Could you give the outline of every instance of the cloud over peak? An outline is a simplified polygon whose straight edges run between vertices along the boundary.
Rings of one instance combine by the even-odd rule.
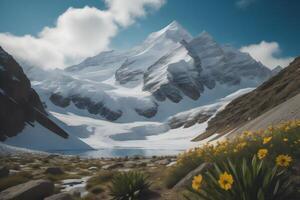
[[[15,36],[9,33],[0,33],[0,45],[4,47],[7,51],[11,53],[20,61],[30,65],[46,68],[62,68],[76,63],[89,56],[93,56],[101,51],[108,49],[111,40],[118,32],[119,26],[126,27],[134,23],[137,18],[146,16],[148,9],[159,9],[165,2],[165,0],[126,0],[126,4],[124,0],[104,0],[108,7],[105,11],[94,7],[85,6],[84,8],[70,8],[58,17],[57,21],[54,27],[44,27],[37,37],[29,35],[20,36]]]
[[[248,53],[256,60],[259,61],[271,69],[272,69],[278,66],[284,67],[288,66],[291,61],[295,58],[291,57],[279,57],[281,52],[279,44],[276,42],[270,42],[262,41],[258,44],[252,44],[241,48],[240,51]]]

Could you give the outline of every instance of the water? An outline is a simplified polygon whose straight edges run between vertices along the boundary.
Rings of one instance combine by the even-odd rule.
[[[114,148],[110,149],[105,149],[85,150],[52,150],[47,152],[52,153],[56,153],[66,155],[75,155],[83,157],[101,158],[114,157],[124,157],[129,156],[127,157],[136,156],[150,157],[153,156],[167,156],[176,155],[184,151],[183,149],[179,150],[157,149],[153,149],[133,148]]]

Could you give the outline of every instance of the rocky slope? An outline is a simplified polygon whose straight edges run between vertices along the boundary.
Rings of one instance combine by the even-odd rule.
[[[47,113],[44,108],[42,103],[38,95],[35,91],[31,86],[30,82],[24,73],[21,67],[14,59],[14,58],[7,53],[0,47],[0,123],[0,140],[4,141],[7,137],[11,137],[16,135],[23,130],[26,124],[33,126],[33,123],[36,121],[50,130],[54,133],[62,137],[67,138],[68,134],[47,117]]]
[[[240,127],[232,131],[229,136],[234,136],[248,130],[249,131],[253,131],[266,129],[271,125],[279,124],[287,120],[291,120],[300,119],[300,94],[297,94],[297,95],[287,100],[275,107],[256,118],[246,123]]]
[[[224,134],[243,125],[249,121],[254,119],[260,116],[273,108],[278,105],[290,99],[300,93],[300,57],[297,57],[291,64],[253,91],[238,98],[234,100],[229,104],[213,118],[208,122],[208,126],[205,133],[201,134],[196,140],[204,139],[215,133]]]

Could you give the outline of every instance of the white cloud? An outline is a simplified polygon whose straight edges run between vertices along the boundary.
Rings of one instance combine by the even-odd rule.
[[[255,2],[257,0],[237,0],[236,2],[236,6],[240,8],[245,8],[249,6]]]
[[[259,61],[271,69],[272,69],[279,65],[283,67],[285,67],[295,58],[289,57],[279,57],[281,52],[279,44],[276,42],[269,42],[263,41],[258,44],[252,44],[241,48],[240,51],[249,53],[255,60]]]
[[[134,19],[137,17],[142,17],[146,15],[146,9],[148,8],[159,9],[165,2],[165,0],[132,0],[128,1],[122,0],[105,0],[108,6],[110,11],[114,17],[117,22],[123,26],[127,26],[133,23],[134,23]]]
[[[74,64],[89,56],[92,56],[104,50],[108,49],[111,39],[118,33],[119,25],[126,27],[134,23],[136,18],[146,16],[147,12],[149,8],[158,9],[164,4],[165,0],[104,0],[108,7],[106,10],[101,10],[94,7],[87,6],[83,8],[70,8],[58,17],[57,21],[54,27],[44,27],[42,31],[36,37],[31,35],[15,36],[9,33],[0,33],[0,45],[20,61],[31,65],[46,68],[63,68],[69,65]]]

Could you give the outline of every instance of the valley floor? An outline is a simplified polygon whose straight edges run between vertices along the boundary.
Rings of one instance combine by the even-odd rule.
[[[125,172],[133,170],[145,173],[149,176],[149,181],[153,183],[151,186],[151,192],[147,198],[148,199],[175,199],[176,194],[167,190],[163,183],[164,177],[167,174],[166,169],[170,166],[175,164],[176,157],[140,157],[140,156],[120,158],[108,158],[96,159],[82,158],[75,156],[62,156],[54,154],[35,153],[27,152],[16,152],[9,155],[1,155],[0,160],[0,166],[5,165],[9,171],[9,175],[0,178],[0,200],[1,198],[1,191],[13,186],[33,180],[47,179],[51,181],[55,184],[55,188],[54,193],[60,193],[67,192],[71,194],[73,199],[82,199],[87,200],[91,199],[95,200],[99,199],[103,200],[107,199],[111,199],[108,188],[113,175],[119,172]]]

